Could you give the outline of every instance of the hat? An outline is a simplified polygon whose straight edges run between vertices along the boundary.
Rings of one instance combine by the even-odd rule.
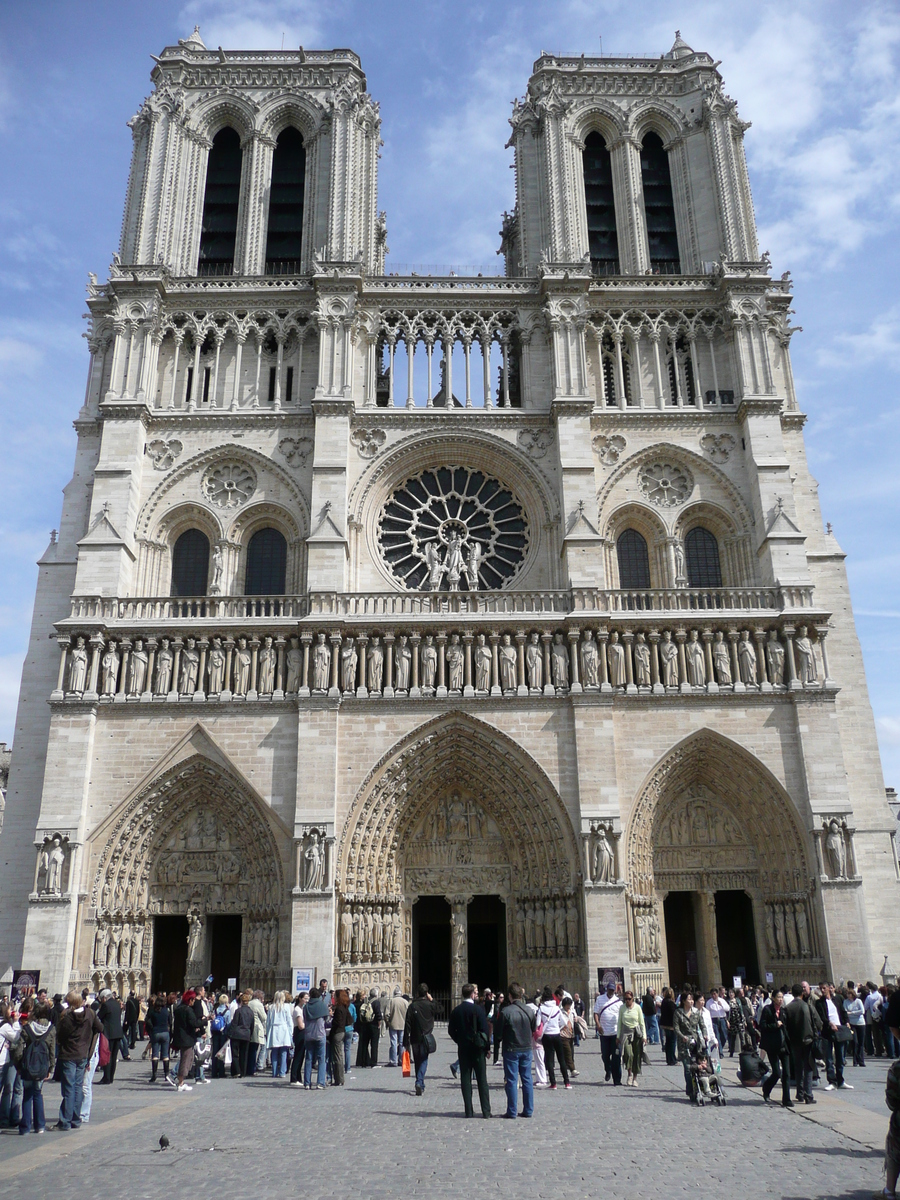
[[[606,992],[616,992],[616,986],[614,982],[611,981],[606,984]]]

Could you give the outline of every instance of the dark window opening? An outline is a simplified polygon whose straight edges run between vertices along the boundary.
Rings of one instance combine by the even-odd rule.
[[[205,534],[196,529],[189,529],[178,538],[173,549],[172,566],[171,595],[178,597],[206,596],[209,568],[210,543]]]
[[[611,159],[610,153],[601,134],[595,131],[586,136],[583,154],[583,170],[587,216],[589,250],[592,270],[596,274],[619,274],[619,261]]]
[[[211,383],[211,368],[207,366],[204,370],[204,375],[203,394],[202,399],[204,403],[208,403]]]
[[[192,366],[187,368],[187,374],[185,396],[185,403],[189,404],[192,398],[194,370]]]
[[[696,588],[722,588],[722,579],[718,544],[714,534],[702,527],[694,527],[685,537],[685,552],[689,587]]]
[[[677,381],[677,368],[674,356],[668,358],[667,363],[667,371],[668,375],[670,392],[668,402],[671,405],[677,405],[678,390]]]
[[[306,155],[302,136],[295,128],[287,127],[278,137],[273,157],[266,248],[266,274],[282,274],[298,271],[300,267],[303,223]]]
[[[286,586],[287,544],[285,537],[277,530],[269,527],[260,530],[253,535],[248,544],[246,566],[245,595],[284,595]]]
[[[209,152],[199,255],[198,275],[216,275],[232,273],[234,267],[242,162],[242,151],[238,134],[232,128],[224,128],[216,134]]]
[[[648,549],[646,541],[640,533],[633,529],[627,529],[618,537],[616,545],[619,570],[619,587],[624,590],[650,588],[650,573]]]
[[[291,403],[293,396],[294,367],[289,366],[286,371],[285,394],[285,403]]]
[[[680,273],[681,269],[668,155],[658,134],[649,131],[643,139],[641,151],[641,166],[644,202],[651,268],[660,273]]]
[[[268,401],[270,404],[274,402],[276,389],[276,378],[277,372],[275,367],[271,367],[269,370],[268,395]]]
[[[615,384],[615,375],[613,363],[611,357],[603,357],[603,382],[607,406],[615,407],[617,404],[617,400]]]

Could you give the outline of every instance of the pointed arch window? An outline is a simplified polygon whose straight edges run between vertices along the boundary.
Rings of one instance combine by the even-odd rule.
[[[640,153],[643,193],[651,269],[658,273],[680,273],[681,268],[668,154],[659,135],[651,130],[644,137]]]
[[[690,588],[719,588],[723,587],[718,543],[716,537],[708,530],[699,526],[690,530],[685,539],[685,553],[688,581]]]
[[[619,587],[624,590],[645,589],[651,587],[648,547],[645,539],[638,531],[628,528],[618,538],[616,544],[619,572]]]
[[[197,529],[189,529],[180,535],[173,548],[172,559],[171,595],[175,597],[190,597],[205,596],[207,592],[209,569],[210,545],[209,540],[203,532]]]
[[[586,137],[583,155],[583,168],[589,247],[592,270],[595,274],[615,274],[620,273],[611,158],[604,139],[599,132],[593,131]]]
[[[294,127],[287,127],[278,136],[273,156],[266,248],[266,274],[282,274],[299,271],[301,262],[303,217],[304,213],[306,153],[302,135]]]
[[[287,543],[284,536],[276,529],[269,527],[257,531],[248,542],[245,581],[245,595],[284,595],[286,587]]]
[[[226,126],[215,135],[208,159],[198,266],[198,275],[220,275],[233,273],[234,266],[243,153],[237,131]]]

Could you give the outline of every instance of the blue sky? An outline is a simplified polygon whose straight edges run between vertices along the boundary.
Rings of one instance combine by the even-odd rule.
[[[126,123],[149,90],[150,56],[199,25],[207,45],[239,48],[352,46],[360,55],[384,122],[379,201],[387,214],[394,263],[496,263],[500,214],[513,203],[507,116],[540,51],[606,53],[658,54],[670,48],[676,26],[691,45],[714,55],[743,118],[752,122],[746,141],[761,247],[771,250],[775,273],[792,270],[799,333],[791,346],[800,404],[809,416],[806,445],[824,511],[845,551],[888,783],[900,782],[900,526],[898,522],[900,409],[895,401],[900,363],[900,298],[896,292],[900,168],[900,11],[890,3],[657,3],[569,0],[553,3],[393,1],[173,0],[52,2],[0,6],[0,162],[0,402],[2,406],[3,492],[0,520],[6,580],[0,604],[0,739],[12,740],[15,702],[31,614],[37,560],[59,520],[62,488],[70,476],[74,446],[73,424],[85,387],[84,290],[88,270],[104,277],[119,235],[131,140]]]

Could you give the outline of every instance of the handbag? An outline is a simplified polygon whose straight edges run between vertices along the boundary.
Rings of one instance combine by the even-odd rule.
[[[429,1055],[435,1053],[437,1049],[436,1041],[432,1033],[429,1032],[424,1034],[423,1040]]]
[[[833,1032],[834,1041],[839,1044],[844,1044],[852,1040],[853,1036],[853,1031],[851,1025],[839,1025]]]
[[[411,1068],[410,1055],[408,1050],[404,1050],[402,1053],[401,1063],[402,1067],[402,1076],[408,1079],[411,1075]]]

